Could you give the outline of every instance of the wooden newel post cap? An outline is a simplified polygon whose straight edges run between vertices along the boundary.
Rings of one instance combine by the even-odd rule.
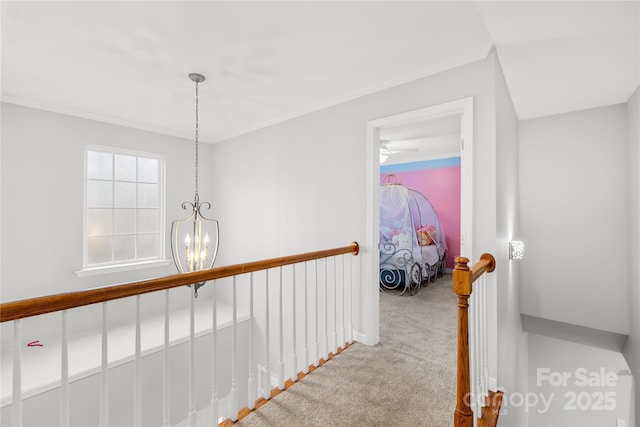
[[[469,270],[468,264],[470,261],[468,258],[459,256],[455,258],[455,262],[456,264],[454,268],[456,270],[462,270],[466,271]]]

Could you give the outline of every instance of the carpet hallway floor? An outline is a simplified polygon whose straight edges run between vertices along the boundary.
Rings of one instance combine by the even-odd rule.
[[[380,342],[373,347],[356,343],[236,424],[243,427],[286,426],[322,427],[333,426],[356,426],[443,427],[452,425],[455,406],[457,298],[452,291],[452,276],[448,274],[421,288],[415,296],[380,294]]]

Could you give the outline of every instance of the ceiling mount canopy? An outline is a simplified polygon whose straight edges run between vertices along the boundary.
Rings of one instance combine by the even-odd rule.
[[[190,73],[189,76],[190,79],[196,83],[201,83],[205,81],[206,79],[207,78],[203,75],[198,73]]]

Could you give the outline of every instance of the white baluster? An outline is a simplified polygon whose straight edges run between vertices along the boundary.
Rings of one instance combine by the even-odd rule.
[[[12,426],[18,427],[22,427],[22,393],[21,370],[21,346],[22,348],[21,335],[20,320],[14,320],[13,359],[13,367],[12,390],[12,411],[11,409],[12,417],[11,416]]]
[[[61,377],[60,400],[60,426],[69,426],[69,409],[70,411],[69,394],[68,343],[67,310],[62,310],[62,322],[61,329],[62,327],[61,350]]]
[[[310,363],[309,358],[308,339],[308,264],[306,261],[304,264],[304,340],[303,347],[304,361],[303,371],[306,375],[309,370],[308,368]]]
[[[485,362],[484,358],[485,340],[486,316],[485,304],[485,292],[484,275],[478,280],[478,289],[479,293],[478,295],[479,317],[479,335],[478,339],[479,343],[478,349],[479,355],[478,359],[479,361],[478,365],[479,387],[479,407],[484,407],[485,405],[484,399],[486,386],[486,381],[484,373],[484,366]],[[481,417],[481,410],[478,416]]]
[[[476,311],[475,294],[473,293],[469,296],[468,318],[469,358],[470,382],[470,390],[471,394],[470,403],[470,407],[474,414],[474,421],[477,416],[477,405],[476,401],[477,397],[477,368],[476,361],[477,357],[476,348],[477,345],[476,340]]]
[[[318,366],[320,357],[319,331],[319,324],[320,320],[319,313],[319,301],[318,286],[319,282],[318,269],[318,261],[317,258],[314,262],[315,266],[314,270],[315,276],[315,282],[314,286],[315,292],[315,325],[314,346],[315,352],[314,356],[313,361],[314,366]]]
[[[284,390],[284,359],[283,361],[284,353],[284,335],[283,312],[283,304],[282,273],[282,267],[279,267],[279,341],[278,370],[278,386],[280,390]]]
[[[297,375],[298,370],[297,367],[297,352],[296,348],[297,344],[296,335],[296,325],[297,321],[296,310],[296,280],[295,263],[292,266],[292,316],[292,343],[293,375],[293,379],[295,382]]]
[[[165,292],[164,323],[164,333],[163,356],[163,413],[162,411],[163,426],[166,427],[170,426],[170,297],[168,288]]]
[[[212,377],[211,382],[212,386],[211,397],[211,409],[212,413],[211,422],[212,427],[218,427],[219,409],[219,400],[217,388],[217,377],[216,373],[217,365],[216,361],[217,359],[217,314],[216,283],[214,280],[212,283],[212,337],[211,360],[211,367]]]
[[[475,418],[481,417],[481,410],[482,406],[481,402],[482,396],[481,371],[481,322],[482,308],[480,302],[481,297],[480,292],[474,292],[474,303],[475,325],[475,345],[474,349],[475,355],[475,389],[476,407]]]
[[[102,305],[102,333],[101,356],[101,368],[100,385],[101,389],[100,396],[100,427],[109,427],[109,401],[108,397],[109,391],[109,383],[108,379],[109,377],[108,354],[108,319],[107,304],[105,301]]]
[[[488,327],[488,315],[486,301],[487,295],[486,276],[483,274],[481,283],[482,291],[482,299],[483,321],[482,346],[482,358],[483,362],[482,365],[483,387],[483,396],[488,397],[489,384],[488,367],[488,333],[487,335]],[[482,399],[483,406],[486,406],[486,400]]]
[[[248,408],[252,410],[255,408],[256,392],[255,365],[253,345],[254,335],[254,275],[252,271],[250,275],[250,294],[249,303],[250,307],[249,312],[249,345],[248,349],[249,353],[248,386]]]
[[[239,403],[238,402],[238,383],[237,379],[238,375],[237,352],[237,291],[236,280],[237,276],[233,276],[232,289],[232,335],[231,358],[232,369],[231,370],[232,375],[231,388],[231,410],[230,419],[235,422],[238,418]]]
[[[271,384],[270,357],[270,304],[269,299],[270,291],[269,270],[266,270],[266,283],[265,306],[265,364],[264,366],[265,370],[264,375],[265,377],[263,382],[264,386],[263,393],[264,398],[270,398]]]
[[[349,275],[347,295],[348,295],[348,323],[347,325],[348,341],[350,345],[353,341],[353,316],[352,295],[353,289],[352,291],[353,275],[353,256],[349,256]]]
[[[476,388],[475,392],[477,412],[475,414],[475,418],[481,418],[482,398],[483,393],[482,388],[482,374],[481,370],[482,358],[482,354],[481,350],[482,344],[481,336],[482,332],[482,316],[481,295],[481,291],[478,290],[478,287],[474,286],[476,289],[474,300],[475,312],[475,354],[476,352],[475,363],[476,366],[475,371]]]
[[[328,261],[326,257],[324,260],[325,271],[324,280],[324,300],[323,298],[324,306],[324,321],[325,325],[324,325],[323,348],[323,358],[326,360],[328,357],[329,350],[328,349],[328,303],[327,299],[328,297],[327,293],[328,283],[328,266],[327,268]]]
[[[140,295],[136,295],[136,315],[135,338],[135,355],[134,388],[134,418],[133,425],[137,427],[142,426],[141,401],[142,378],[141,359],[141,320],[140,299]]]
[[[189,347],[189,358],[188,369],[189,381],[188,414],[189,424],[191,427],[195,427],[197,423],[196,398],[195,358],[195,291],[191,291],[190,296],[190,324]]]
[[[333,256],[333,261],[333,344],[332,351],[336,351],[338,347],[338,331],[337,327],[338,319],[338,264],[338,257]]]
[[[341,296],[340,300],[341,302],[341,309],[340,338],[339,345],[343,347],[346,342],[345,333],[345,287],[346,289],[345,282],[345,257],[344,253],[341,257],[342,273],[342,277],[340,290]]]
[[[484,293],[485,289],[484,282],[484,275],[478,280],[477,280],[474,287],[476,295],[477,319],[478,326],[477,329],[477,339],[476,344],[477,360],[476,364],[477,368],[476,374],[477,378],[476,388],[477,411],[475,414],[476,423],[477,425],[477,420],[482,418],[482,409],[485,405],[485,382],[483,365],[484,365],[485,328],[486,327],[485,320]]]

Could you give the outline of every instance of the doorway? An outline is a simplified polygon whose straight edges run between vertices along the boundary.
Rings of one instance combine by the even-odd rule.
[[[377,285],[364,288],[363,328],[365,332],[361,338],[362,342],[375,345],[379,339],[379,293],[377,282],[379,263],[378,256],[379,218],[380,149],[382,136],[391,134],[393,129],[409,129],[422,123],[451,120],[459,120],[460,139],[458,152],[460,156],[461,177],[460,254],[473,259],[472,248],[473,186],[473,96],[437,105],[369,121],[367,127],[367,165],[366,169],[367,187],[366,204],[367,202],[366,237],[363,264],[363,283]]]

